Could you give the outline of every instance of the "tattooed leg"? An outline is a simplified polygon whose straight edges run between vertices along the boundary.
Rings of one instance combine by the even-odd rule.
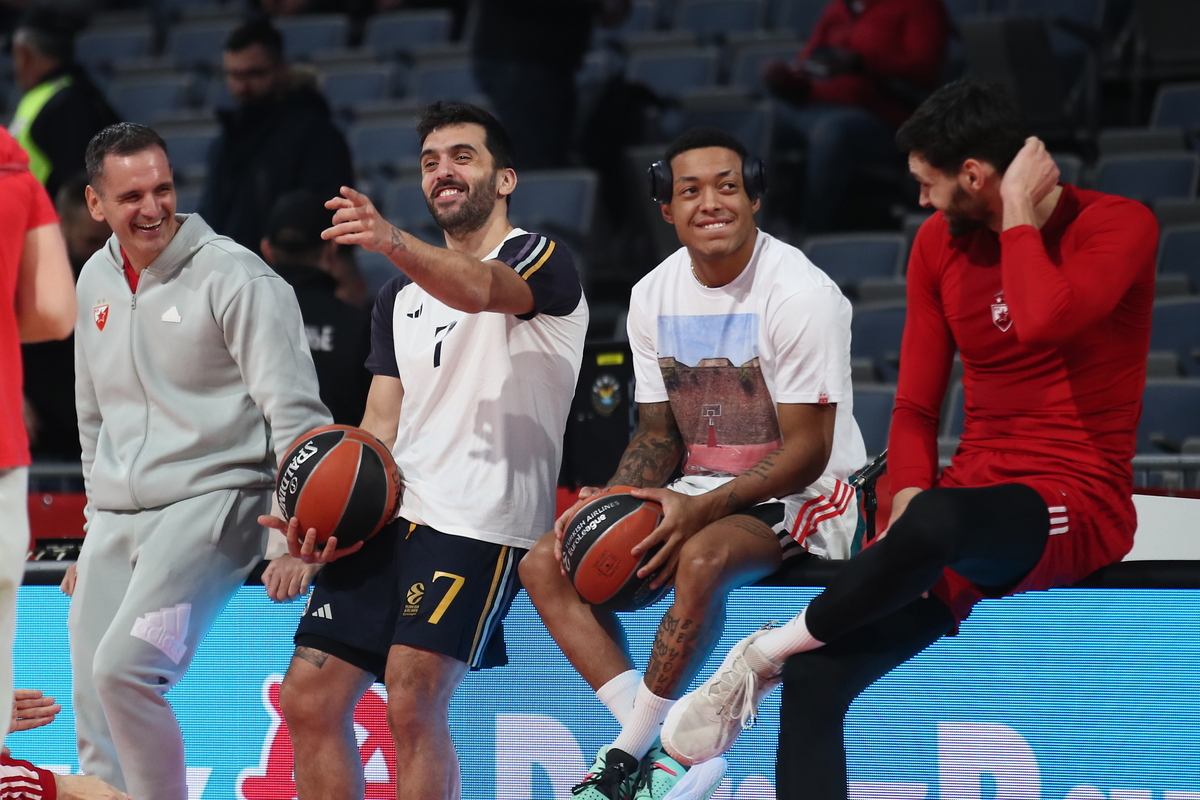
[[[725,600],[730,590],[753,582],[774,572],[781,563],[781,550],[775,533],[763,522],[747,515],[732,515],[707,526],[683,545],[676,577],[674,603],[662,620],[652,650],[645,678],[646,686],[657,696],[676,698],[682,694],[723,633]]]

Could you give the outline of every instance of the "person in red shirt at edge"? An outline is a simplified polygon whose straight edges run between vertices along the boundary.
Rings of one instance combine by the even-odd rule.
[[[827,5],[792,66],[777,60],[764,64],[763,81],[778,101],[774,106],[776,146],[802,147],[807,151],[802,225],[808,234],[828,230],[845,196],[856,166],[862,163],[889,166],[897,161],[892,139],[898,126],[905,121],[928,91],[938,84],[951,25],[942,0],[833,0]]]
[[[866,687],[955,627],[980,599],[1071,584],[1126,555],[1133,543],[1132,466],[1149,343],[1158,229],[1153,213],[1137,202],[1057,183],[1058,171],[1041,141],[1026,137],[1014,99],[997,85],[964,80],[937,90],[899,131],[896,139],[921,187],[921,204],[938,210],[917,233],[907,274],[908,310],[889,446],[890,483],[894,493],[890,527],[884,537],[852,558],[805,610],[785,625],[756,632],[735,647],[711,679],[680,701],[662,731],[663,747],[683,764],[701,761],[728,750],[766,692],[783,681],[777,788],[779,799],[843,800],[848,796],[842,721],[850,704]],[[939,475],[935,434],[956,348],[962,354],[966,417],[961,444],[947,469]]]

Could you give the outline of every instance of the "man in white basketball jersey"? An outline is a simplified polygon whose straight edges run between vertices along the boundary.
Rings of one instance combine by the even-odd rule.
[[[581,362],[588,312],[571,255],[553,238],[513,228],[507,217],[508,198],[517,185],[507,133],[489,113],[468,104],[431,105],[420,122],[422,185],[432,216],[445,233],[446,249],[430,246],[387,223],[364,195],[347,188],[326,206],[336,212],[326,238],[387,254],[401,272],[380,291],[373,314],[371,354],[366,365],[374,373],[362,426],[390,446],[406,483],[398,519],[360,547],[315,552],[311,531],[302,540],[295,520],[286,528],[294,556],[325,563],[296,636],[296,650],[281,690],[281,704],[295,750],[295,776],[299,799],[363,798],[365,782],[352,719],[357,702],[377,679],[387,685],[389,722],[397,747],[397,800],[440,800],[460,797],[460,773],[447,721],[450,698],[468,670],[507,664],[501,621],[519,587],[516,563],[553,520],[562,437]]]
[[[619,737],[598,752],[595,764],[574,791],[579,800],[707,798],[716,790],[725,769],[721,758],[687,769],[662,750],[658,732],[675,699],[681,696],[720,636],[727,592],[769,575],[792,556],[846,558],[858,519],[856,498],[846,479],[865,462],[865,447],[853,417],[850,375],[850,305],[832,281],[796,249],[757,229],[754,218],[764,186],[762,167],[735,138],[719,130],[699,128],[684,133],[651,169],[653,195],[684,246],[634,286],[628,319],[640,423],[609,485],[635,485],[635,496],[662,502],[666,518],[632,553],[662,545],[638,576],[663,570],[653,585],[674,584],[674,602],[661,620],[644,677],[634,669],[616,616],[584,603],[560,567],[563,526],[579,505],[568,511],[521,563],[522,581],[553,637],[621,725]],[[684,476],[662,489],[680,465]]]

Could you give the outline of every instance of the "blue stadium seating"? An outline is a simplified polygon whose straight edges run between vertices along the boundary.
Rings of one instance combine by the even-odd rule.
[[[177,178],[183,177],[190,178],[202,176],[205,170],[209,148],[219,134],[219,128],[211,126],[196,127],[192,130],[179,130],[162,134],[167,147],[171,164]]]
[[[825,8],[829,4],[829,0],[774,0],[768,12],[768,21],[771,28],[789,30],[794,32],[802,38],[807,38]]]
[[[347,137],[355,165],[359,170],[368,172],[382,168],[389,169],[419,168],[420,144],[414,119],[393,122],[360,123],[350,127]]]
[[[1200,304],[1200,297],[1182,297],[1160,300],[1154,303],[1150,347],[1150,351],[1172,351],[1176,353],[1184,374],[1193,377],[1200,377]]]
[[[899,355],[906,314],[905,303],[881,303],[877,304],[860,304],[855,308],[852,323],[851,356],[857,358],[870,358],[874,363],[878,373],[886,383],[895,383],[899,373]]]
[[[801,248],[808,258],[841,286],[852,286],[865,279],[883,279],[899,277],[902,273],[908,246],[903,233],[859,233],[855,234],[832,234],[813,236],[806,239]]]
[[[1160,274],[1176,273],[1187,275],[1190,289],[1193,293],[1200,292],[1200,224],[1192,224],[1168,227],[1163,229],[1158,252],[1157,269]],[[1200,348],[1200,340],[1196,345]]]
[[[682,117],[682,130],[699,126],[711,126],[730,133],[743,144],[751,155],[765,159],[770,156],[773,131],[773,110],[769,102],[758,102],[738,107],[705,109],[685,108]]]
[[[431,221],[420,179],[406,179],[389,182],[382,195],[384,212],[388,220],[403,228],[411,228],[426,224]]]
[[[176,186],[176,212],[183,214],[197,213],[199,209],[199,204],[202,190],[198,187],[188,187]]]
[[[1078,186],[1082,171],[1083,164],[1082,160],[1079,156],[1071,154],[1053,154],[1053,159],[1060,170],[1060,179],[1062,182]]]
[[[1200,175],[1200,157],[1193,153],[1163,154],[1164,153],[1115,156],[1101,159],[1097,165],[1095,185],[1098,191],[1115,194],[1147,202],[1160,198],[1187,198],[1195,195],[1198,175]]]
[[[1143,396],[1143,411],[1138,428],[1137,451],[1141,453],[1167,453],[1178,452],[1185,438],[1200,436],[1200,379],[1148,379]]]
[[[1172,127],[1193,128],[1200,127],[1200,83],[1166,84],[1158,89],[1150,122],[1151,127],[1161,128]]]
[[[517,189],[512,196],[510,218],[516,225],[552,235],[566,233],[581,237],[587,235],[591,229],[597,186],[597,177],[594,172],[584,169],[529,171],[520,174]]]
[[[181,66],[190,67],[198,66],[210,69],[219,67],[222,61],[223,46],[229,34],[237,24],[233,21],[226,20],[215,22],[203,22],[181,23],[172,26],[168,31],[165,54]]]
[[[418,64],[411,72],[409,80],[409,95],[425,103],[433,102],[437,100],[462,101],[471,100],[481,93],[475,81],[469,60],[464,58],[445,61]]]
[[[682,0],[675,7],[674,29],[692,31],[705,38],[722,37],[732,32],[752,31],[761,28],[765,20],[765,0]]]
[[[387,13],[374,15],[368,20],[363,42],[377,54],[387,57],[400,53],[407,53],[420,47],[444,43],[449,39],[452,21],[452,13],[445,9],[430,9]]]
[[[342,47],[346,43],[349,26],[349,18],[341,14],[309,14],[275,19],[274,23],[283,37],[285,56],[291,60],[308,60],[315,52]]]
[[[188,103],[191,87],[191,77],[186,75],[170,75],[157,78],[121,79],[111,82],[108,91],[109,98],[122,119],[148,125],[154,125],[160,116],[184,108]]]
[[[681,48],[666,52],[652,52],[640,53],[631,57],[628,64],[626,74],[628,80],[645,84],[660,97],[676,97],[686,90],[712,85],[716,78],[718,58],[717,48],[706,47],[702,48]]]
[[[368,296],[374,297],[385,284],[400,273],[394,264],[384,254],[360,249],[356,249],[356,257],[357,265],[367,285]]]
[[[961,437],[964,428],[965,418],[965,396],[962,383],[956,381],[949,388],[943,407],[943,417],[940,422],[939,436],[944,439],[956,440]]]
[[[856,386],[853,391],[854,415],[862,434],[868,455],[872,457],[882,452],[887,445],[896,387],[888,385],[878,386]]]
[[[593,41],[620,41],[632,34],[636,35],[654,30],[657,26],[659,19],[658,3],[654,0],[636,0],[631,5],[629,13],[625,19],[618,27],[611,29],[596,27],[593,32]]]
[[[742,43],[732,46],[733,51],[728,82],[732,85],[762,91],[766,91],[760,75],[765,62],[777,60],[792,64],[803,43],[799,41],[776,40],[762,43]]]
[[[389,64],[365,67],[335,68],[324,71],[320,81],[323,94],[331,106],[337,110],[342,110],[366,103],[377,103],[390,96],[393,84],[394,70]]]
[[[150,56],[154,41],[154,29],[148,24],[125,27],[94,28],[83,31],[75,40],[75,50],[76,60],[91,68],[107,66],[115,61],[137,59]]]

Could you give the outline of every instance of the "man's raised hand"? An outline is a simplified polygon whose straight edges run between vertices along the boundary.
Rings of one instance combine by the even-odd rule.
[[[359,245],[368,250],[389,255],[398,250],[407,249],[404,234],[385,220],[367,196],[347,186],[342,186],[340,196],[332,198],[325,203],[326,208],[334,211],[331,227],[322,232],[322,239],[331,239],[342,245]]]

